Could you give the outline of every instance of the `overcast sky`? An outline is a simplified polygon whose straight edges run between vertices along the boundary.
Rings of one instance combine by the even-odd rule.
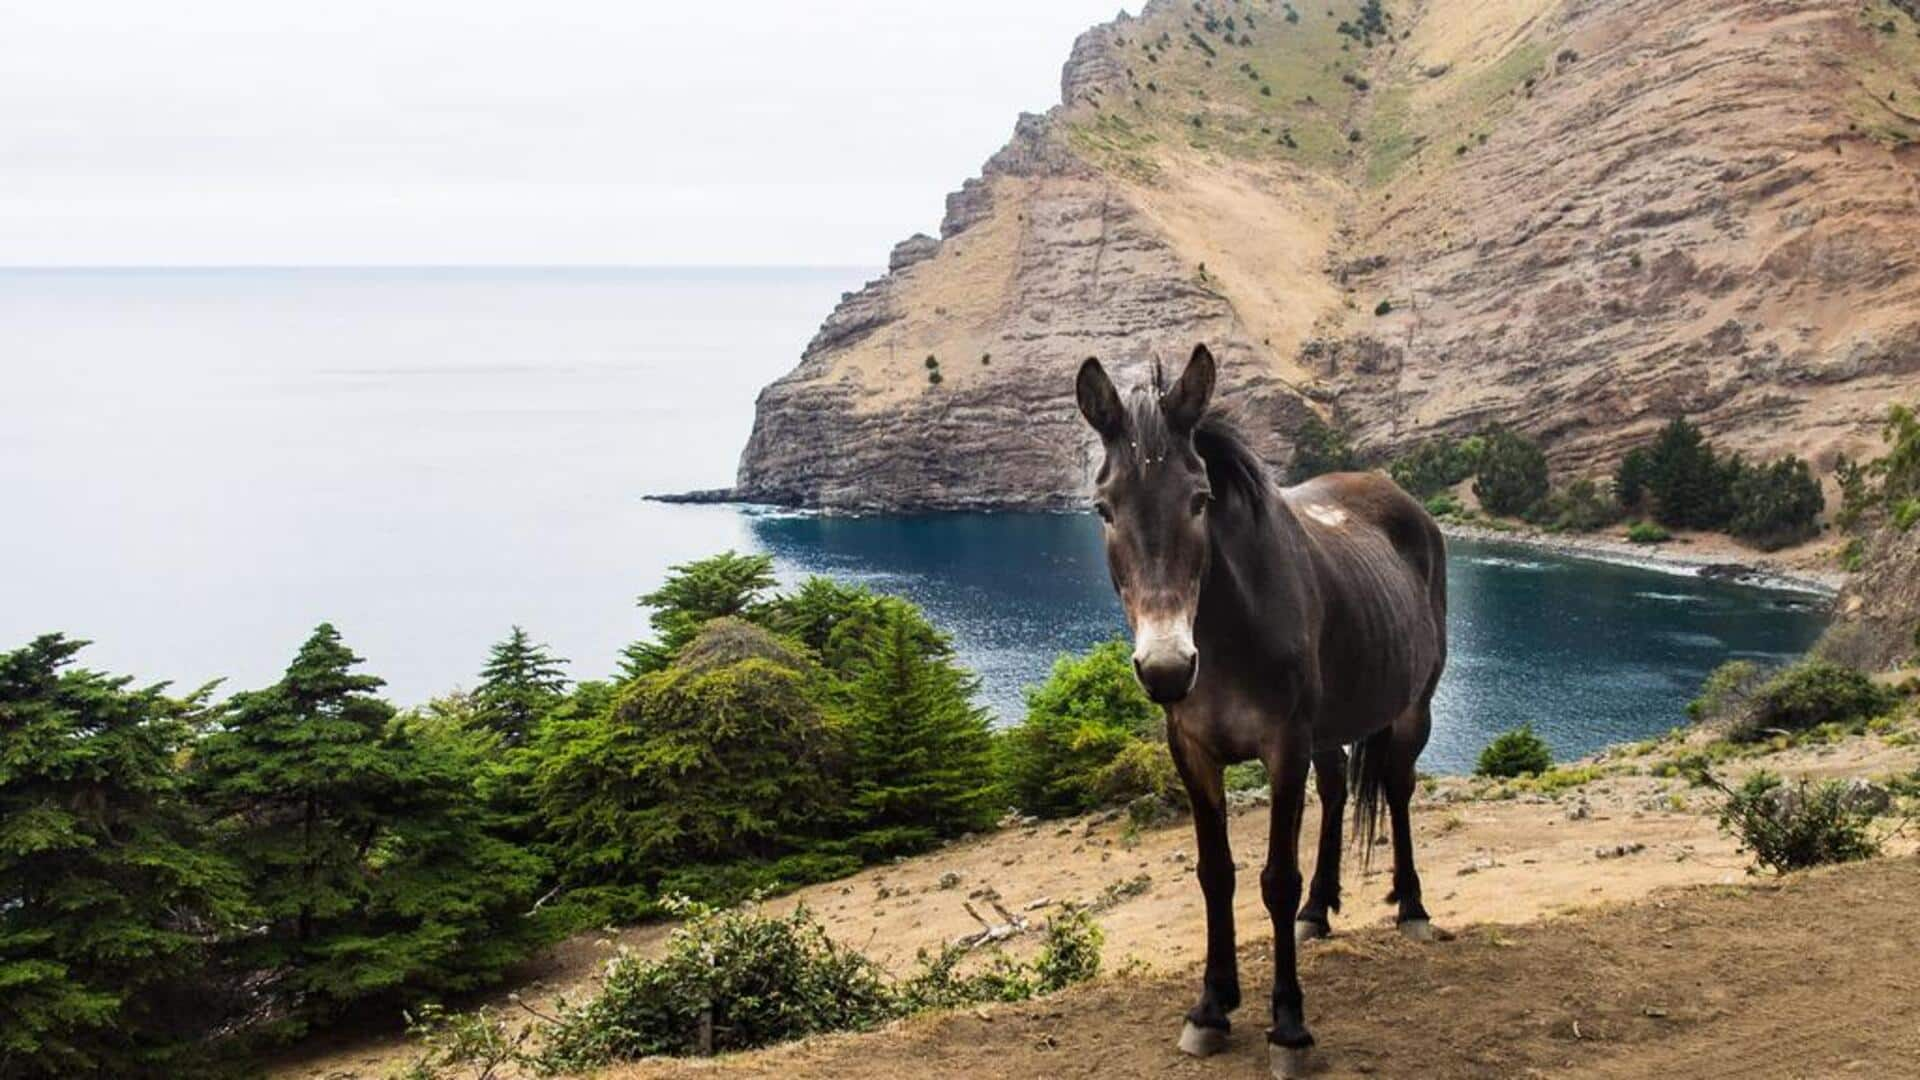
[[[690,0],[301,0],[0,0],[0,263],[16,265],[198,264],[880,264],[895,239],[937,226],[944,196],[1006,140],[1018,111],[1041,111],[1057,101],[1059,68],[1079,31],[1116,13],[1115,0],[836,0],[830,3]]]

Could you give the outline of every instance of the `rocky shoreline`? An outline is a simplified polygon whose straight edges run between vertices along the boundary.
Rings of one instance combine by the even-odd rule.
[[[1673,550],[1671,545],[1636,544],[1603,536],[1555,534],[1533,529],[1507,529],[1457,523],[1442,523],[1442,530],[1448,537],[1527,548],[1563,556],[1654,569],[1686,571],[1697,576],[1728,581],[1744,585],[1808,593],[1832,599],[1846,584],[1846,575],[1839,571],[1813,571],[1776,565],[1767,555],[1756,553],[1739,557],[1707,552],[1685,553]]]

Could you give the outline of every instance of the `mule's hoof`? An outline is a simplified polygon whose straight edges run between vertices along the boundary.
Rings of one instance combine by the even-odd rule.
[[[1412,919],[1398,922],[1397,930],[1409,940],[1425,943],[1429,943],[1438,940],[1438,936],[1429,919]]]
[[[1198,1026],[1189,1020],[1185,1024],[1179,1040],[1179,1049],[1188,1055],[1201,1058],[1213,1056],[1228,1048],[1229,1031],[1225,1029]]]
[[[1271,1073],[1275,1080],[1296,1080],[1308,1076],[1312,1050],[1312,1046],[1288,1047],[1269,1044]]]
[[[1296,946],[1304,945],[1309,941],[1326,938],[1332,935],[1328,924],[1307,920],[1297,920],[1294,924],[1294,935]]]

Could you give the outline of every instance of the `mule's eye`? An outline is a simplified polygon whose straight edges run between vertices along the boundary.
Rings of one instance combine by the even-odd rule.
[[[1107,503],[1102,501],[1095,504],[1095,509],[1097,513],[1104,522],[1111,524],[1113,520],[1113,514],[1111,506]]]
[[[1193,495],[1190,502],[1190,513],[1195,516],[1202,514],[1211,498],[1209,492],[1201,491]]]

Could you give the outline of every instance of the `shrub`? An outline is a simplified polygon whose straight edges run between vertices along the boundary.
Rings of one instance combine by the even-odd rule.
[[[1149,798],[1174,807],[1184,806],[1184,788],[1166,745],[1158,740],[1136,739],[1128,744],[1094,775],[1094,790],[1100,802],[1107,805],[1129,804],[1139,799]]]
[[[1858,670],[1824,659],[1808,659],[1778,672],[1752,694],[1752,706],[1743,722],[1730,731],[1730,737],[1747,742],[1774,732],[1802,732],[1827,723],[1862,723],[1892,708],[1898,700],[1894,692],[1878,685]]]
[[[1825,507],[1824,495],[1805,461],[1795,456],[1787,456],[1767,465],[1745,470],[1733,486],[1734,513],[1728,529],[1732,534],[1765,550],[1773,550],[1806,540],[1818,533],[1818,517]]]
[[[585,1071],[616,1060],[658,1055],[705,1054],[754,1048],[818,1032],[869,1028],[895,1014],[894,997],[881,969],[860,953],[832,941],[812,914],[802,908],[785,917],[764,916],[753,906],[719,911],[688,905],[689,921],[674,931],[658,960],[625,953],[610,963],[599,996],[579,1007],[562,1005],[540,1051],[540,1065],[551,1072]]]
[[[1782,873],[1825,864],[1850,862],[1879,855],[1881,842],[1870,833],[1873,814],[1842,782],[1828,781],[1812,786],[1804,778],[1789,789],[1778,776],[1764,771],[1750,775],[1738,789],[1730,789],[1707,773],[1702,778],[1726,797],[1719,817],[1721,827],[1737,838],[1758,864]]]
[[[944,381],[941,372],[936,369],[928,372],[928,381],[930,385],[939,385]]]
[[[1429,514],[1436,518],[1460,518],[1468,516],[1467,508],[1457,497],[1450,493],[1442,492],[1426,500],[1424,507]]]
[[[1725,526],[1735,513],[1731,487],[1745,467],[1740,458],[1720,459],[1697,426],[1681,417],[1669,422],[1651,446],[1628,453],[1615,474],[1615,490],[1622,504],[1630,510],[1650,508],[1656,520],[1670,527],[1717,529]]]
[[[1133,672],[1129,645],[1116,640],[1101,644],[1082,657],[1060,657],[1045,683],[1028,691],[1028,714],[1021,724],[1000,736],[1001,769],[1009,797],[1022,811],[1044,817],[1070,816],[1101,805],[1101,774],[1124,750],[1150,735],[1156,743],[1161,711],[1144,694]]]
[[[1499,735],[1482,751],[1475,769],[1477,775],[1500,778],[1543,774],[1553,765],[1550,748],[1533,730],[1530,724],[1524,724],[1520,727]]]
[[[1640,521],[1631,524],[1627,530],[1626,537],[1629,542],[1637,544],[1648,544],[1665,542],[1671,539],[1671,534],[1666,528],[1654,522]]]
[[[1895,506],[1891,518],[1892,523],[1896,529],[1904,532],[1910,529],[1920,518],[1920,499],[1914,499],[1910,498],[1902,501]]]
[[[1375,316],[1385,316],[1391,313],[1393,309],[1393,305],[1390,299],[1381,299],[1374,310]]]
[[[1476,436],[1461,440],[1445,437],[1422,443],[1389,464],[1388,471],[1397,484],[1409,493],[1422,498],[1431,496],[1475,475],[1485,443],[1484,439]]]
[[[1591,480],[1582,478],[1562,489],[1552,491],[1528,513],[1528,519],[1550,531],[1591,531],[1611,524],[1620,518],[1620,508],[1612,497]]]
[[[929,354],[925,359],[925,367],[930,371],[938,370],[939,364],[936,356]]]
[[[1485,509],[1499,515],[1521,515],[1534,507],[1548,492],[1549,480],[1546,458],[1539,446],[1524,436],[1505,428],[1494,428],[1487,433],[1473,491]]]
[[[1287,478],[1288,483],[1298,483],[1326,473],[1348,471],[1359,467],[1360,462],[1345,433],[1311,414],[1296,434],[1293,456],[1288,467]]]
[[[1712,672],[1704,682],[1697,696],[1686,707],[1689,718],[1696,723],[1714,723],[1739,719],[1745,716],[1752,703],[1753,696],[1765,680],[1763,672],[1757,664],[1746,660],[1734,660],[1722,664]]]
[[[624,953],[610,965],[599,996],[579,1007],[562,1004],[557,1019],[542,1027],[542,1047],[532,1061],[547,1072],[588,1071],[619,1060],[656,1055],[710,1054],[759,1047],[820,1032],[863,1029],[916,1012],[992,1000],[1013,1001],[1051,992],[1098,975],[1102,932],[1086,910],[1071,911],[1049,921],[1040,950],[1028,965],[996,951],[973,973],[962,972],[969,950],[954,944],[919,956],[919,968],[909,978],[893,983],[867,956],[831,940],[815,917],[803,907],[784,917],[766,916],[755,905],[720,912],[681,902],[674,905],[690,918],[670,935],[665,952],[655,961]]]

